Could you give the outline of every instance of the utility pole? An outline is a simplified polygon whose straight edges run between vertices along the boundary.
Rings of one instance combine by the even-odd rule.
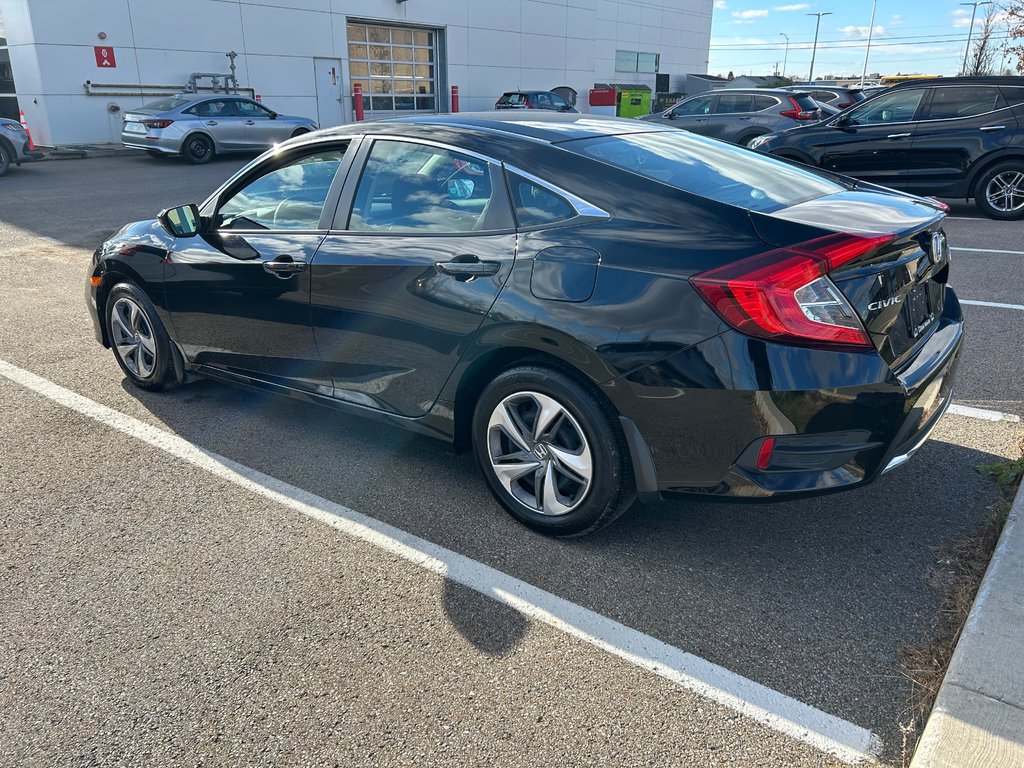
[[[781,75],[786,78],[786,73],[788,58],[789,36],[785,33],[778,33],[784,37],[786,41],[783,67]]]
[[[987,0],[986,2],[961,2],[960,6],[972,6],[972,14],[968,37],[961,74],[966,75],[967,73],[967,62],[970,50],[970,47],[977,7],[980,5],[992,5],[993,3]]]
[[[805,15],[817,16],[815,34],[810,67],[810,72],[808,78],[808,83],[813,84],[813,75],[816,53],[816,47],[819,33],[821,16],[832,15],[832,12],[820,12],[818,13],[810,13]]]
[[[868,36],[864,64],[860,85],[863,89],[866,75],[873,31],[877,0],[873,0],[871,19],[869,26],[869,32]]]

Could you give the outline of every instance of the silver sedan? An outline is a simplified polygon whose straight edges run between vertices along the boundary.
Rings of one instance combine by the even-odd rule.
[[[154,157],[177,154],[196,164],[208,162],[215,154],[237,151],[261,151],[276,143],[316,129],[316,123],[310,119],[279,114],[253,100],[234,95],[211,95],[199,96],[188,94],[163,98],[126,113],[121,136],[122,142],[126,147],[142,149]]]

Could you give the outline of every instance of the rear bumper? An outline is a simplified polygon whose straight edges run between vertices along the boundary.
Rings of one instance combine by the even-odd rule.
[[[906,366],[895,373],[877,354],[811,350],[757,341],[731,331],[617,380],[606,392],[623,414],[632,419],[650,452],[656,472],[656,489],[753,500],[781,499],[832,492],[862,485],[907,462],[928,438],[950,404],[963,337],[963,319],[955,294],[947,287],[943,316],[928,340]]]
[[[149,136],[145,134],[122,132],[121,137],[121,143],[127,148],[161,152],[167,154],[178,154],[181,149],[181,136]],[[150,131],[152,135],[158,131]]]

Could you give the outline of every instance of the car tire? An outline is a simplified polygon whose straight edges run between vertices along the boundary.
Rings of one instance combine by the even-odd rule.
[[[564,537],[585,535],[611,523],[631,506],[636,497],[629,452],[614,409],[600,394],[560,370],[537,365],[524,365],[501,372],[481,393],[474,411],[472,431],[474,453],[493,495],[515,519],[532,529],[548,535]]]
[[[108,336],[114,356],[121,368],[135,386],[146,390],[157,391],[170,389],[180,383],[173,357],[177,353],[151,301],[139,287],[131,283],[122,282],[115,285],[108,294],[105,305],[105,319]]]
[[[975,204],[986,217],[999,220],[1018,220],[1024,218],[1024,161],[1012,160],[994,166],[984,171],[978,179],[975,186]]]
[[[9,151],[6,147],[0,144],[0,177],[1,177],[7,174],[10,168],[12,161]]]
[[[190,135],[186,138],[183,144],[182,153],[187,160],[193,164],[204,164],[212,160],[215,154],[215,150],[213,142],[210,138],[200,133]]]

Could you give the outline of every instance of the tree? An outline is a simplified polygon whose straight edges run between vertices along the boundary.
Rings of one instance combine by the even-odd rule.
[[[1002,16],[1008,28],[1008,37],[1010,41],[1014,41],[1015,45],[1008,43],[1004,49],[1012,57],[1017,58],[1015,63],[1011,58],[1011,63],[1019,74],[1024,75],[1024,0],[1012,0],[1004,6]]]
[[[995,30],[997,17],[1000,13],[999,9],[993,10],[996,6],[989,6],[983,20],[979,31],[973,42],[973,49],[967,60],[967,66],[964,74],[976,76],[993,74],[997,47],[993,40],[993,34]]]
[[[727,80],[731,81],[732,80],[734,79],[734,75],[733,71],[730,70],[727,76]]]

